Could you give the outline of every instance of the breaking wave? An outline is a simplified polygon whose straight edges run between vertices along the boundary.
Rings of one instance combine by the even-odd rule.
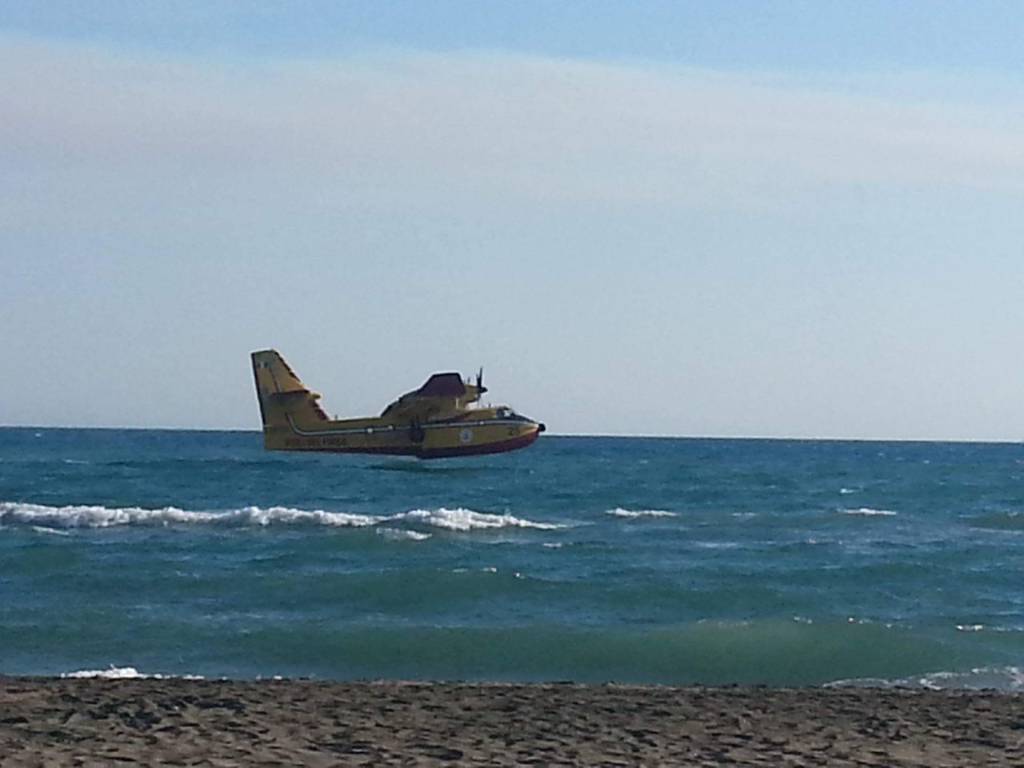
[[[510,514],[497,514],[483,513],[464,508],[448,509],[443,507],[435,510],[418,509],[385,518],[391,521],[411,521],[453,531],[467,531],[475,529],[489,529],[510,527],[529,528],[543,530],[554,530],[566,527],[562,524],[537,522],[515,517]]]
[[[1024,668],[1013,666],[1004,667],[979,667],[959,672],[945,671],[901,678],[859,678],[839,680],[826,684],[826,687],[897,688],[908,688],[934,690],[956,689],[961,690],[980,690],[993,689],[1014,692],[1024,692]]]
[[[378,534],[389,540],[397,541],[401,540],[422,541],[430,538],[432,534],[412,530],[393,528],[376,528]]]
[[[850,509],[845,509],[841,510],[843,514],[851,515],[870,516],[895,516],[898,514],[896,511],[884,509],[877,509],[866,507],[860,507],[862,508]]]
[[[678,513],[665,510],[655,509],[632,510],[618,507],[617,508],[606,510],[605,514],[624,518],[633,519],[645,517],[654,518],[660,518],[677,517]]]
[[[101,528],[131,525],[152,525],[219,524],[233,526],[308,523],[335,526],[354,526],[359,527],[373,525],[381,519],[373,516],[320,511],[310,511],[281,507],[262,508],[254,506],[225,511],[190,511],[171,506],[153,509],[135,507],[111,508],[100,505],[71,505],[59,507],[15,502],[0,502],[0,523],[8,525],[19,524],[56,529],[79,528]]]
[[[51,533],[74,528],[104,528],[122,526],[218,525],[232,527],[285,525],[314,525],[364,528],[388,524],[413,524],[460,532],[488,529],[515,528],[550,530],[565,528],[562,524],[538,522],[516,517],[510,514],[485,513],[463,508],[416,509],[392,515],[369,515],[319,510],[305,510],[279,506],[263,508],[255,506],[223,511],[193,511],[170,506],[153,509],[137,507],[112,508],[100,505],[71,505],[58,507],[18,502],[0,502],[0,526],[29,526],[36,530],[45,529]],[[382,535],[413,540],[425,540],[430,534],[392,527],[379,529]]]
[[[116,680],[131,679],[171,679],[204,680],[204,676],[187,674],[183,675],[173,675],[156,673],[152,674],[141,673],[133,666],[119,667],[112,665],[106,669],[94,670],[80,670],[61,674],[60,678],[71,679],[90,679],[95,678]]]

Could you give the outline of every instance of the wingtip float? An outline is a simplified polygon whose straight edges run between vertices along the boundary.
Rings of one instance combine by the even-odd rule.
[[[545,431],[545,425],[518,414],[507,406],[479,406],[479,400],[486,390],[481,369],[474,382],[464,381],[458,373],[435,373],[418,389],[404,394],[388,406],[379,417],[330,419],[318,403],[320,395],[309,390],[275,349],[252,352],[251,357],[262,421],[265,449],[270,450],[407,455],[425,459],[500,453],[528,447]]]

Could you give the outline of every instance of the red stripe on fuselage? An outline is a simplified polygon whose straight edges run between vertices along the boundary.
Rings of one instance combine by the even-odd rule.
[[[425,459],[480,455],[500,453],[511,451],[527,447],[539,438],[539,430],[534,430],[533,432],[508,440],[496,442],[437,449],[433,450],[421,450],[417,454],[420,458]]]
[[[310,452],[324,452],[354,454],[395,455],[415,456],[422,459],[446,458],[503,453],[527,447],[537,440],[540,433],[538,429],[532,432],[508,440],[459,446],[429,450],[413,444],[406,446],[377,446],[356,448],[352,447],[332,446],[328,447],[320,446],[303,447],[299,446],[280,450]]]

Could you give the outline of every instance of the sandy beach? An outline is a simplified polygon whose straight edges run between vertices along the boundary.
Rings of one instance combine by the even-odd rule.
[[[617,686],[376,683],[326,683],[307,681],[214,681],[171,679],[90,679],[0,678],[0,754],[3,766],[146,765],[248,766],[261,765],[754,765],[1003,766],[1024,764],[1024,697],[994,693],[841,689],[687,688]]]

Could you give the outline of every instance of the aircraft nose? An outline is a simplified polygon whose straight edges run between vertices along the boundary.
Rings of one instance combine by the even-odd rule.
[[[543,423],[538,423],[537,425],[539,434],[540,433],[542,433],[546,431],[546,425]]]

